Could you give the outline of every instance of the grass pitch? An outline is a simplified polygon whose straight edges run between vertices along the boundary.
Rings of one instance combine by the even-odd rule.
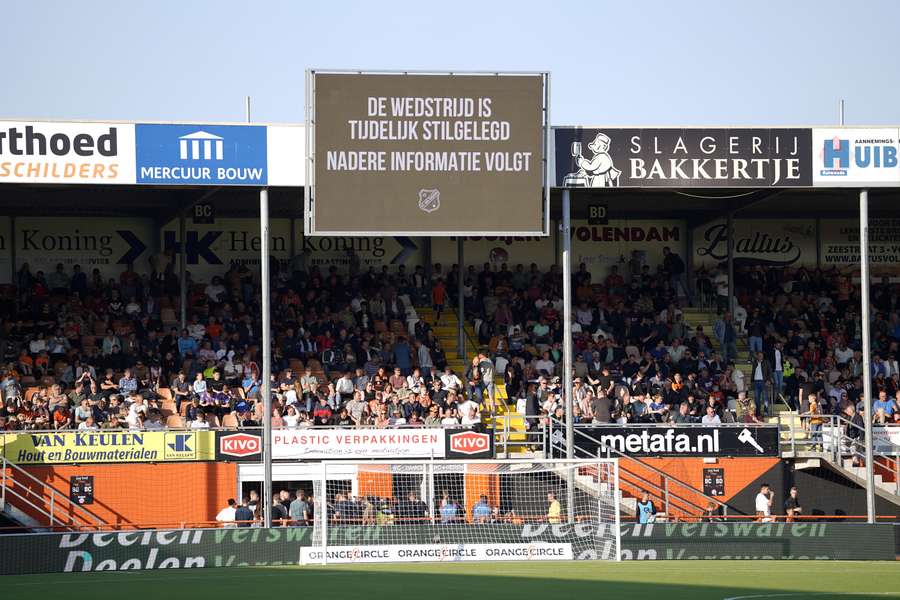
[[[786,600],[846,600],[900,598],[900,562],[711,561],[549,562],[350,565],[323,567],[263,567],[10,576],[3,578],[0,587],[9,598],[88,600],[169,600],[213,598],[217,600],[270,598],[432,600],[568,599],[653,600],[763,600],[767,598]]]

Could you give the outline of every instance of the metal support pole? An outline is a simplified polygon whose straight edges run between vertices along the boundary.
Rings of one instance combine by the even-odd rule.
[[[728,235],[727,258],[728,280],[728,310],[731,314],[733,320],[735,307],[734,304],[735,291],[734,280],[734,237],[733,210],[729,210],[727,214],[727,229]]]
[[[562,189],[562,227],[560,233],[562,240],[563,316],[563,386],[566,422],[566,457],[570,460],[574,459],[574,423],[573,374],[572,308],[572,298],[571,249],[572,245],[571,226],[571,212],[570,189]],[[570,467],[568,472],[567,497],[567,512],[569,523],[574,522],[574,473]]]
[[[860,248],[861,309],[863,376],[865,439],[867,523],[875,523],[875,494],[874,471],[872,392],[872,382],[870,361],[871,355],[870,324],[869,276],[868,219],[868,190],[864,189],[859,192]]]
[[[187,326],[187,288],[186,265],[187,244],[186,235],[186,219],[183,213],[179,217],[179,237],[180,241],[179,256],[179,272],[180,304],[180,327],[183,331]]]
[[[271,317],[269,253],[269,218],[268,189],[262,188],[259,196],[260,212],[261,250],[261,270],[262,348],[262,379],[261,392],[263,396],[263,451],[262,455],[264,476],[263,481],[263,497],[266,501],[262,504],[267,507],[264,513],[264,527],[272,527],[272,500],[273,496],[272,473],[272,415],[271,392]]]
[[[463,290],[465,278],[464,248],[462,237],[457,237],[457,253],[458,275],[457,287],[458,289],[457,308],[458,332],[458,355],[461,360],[466,360],[466,350],[464,325],[465,321],[464,296]]]

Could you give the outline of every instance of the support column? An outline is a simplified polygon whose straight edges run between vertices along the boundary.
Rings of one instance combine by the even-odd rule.
[[[458,291],[457,305],[458,335],[458,355],[464,362],[466,358],[466,350],[464,324],[465,320],[464,297],[463,289],[465,278],[465,271],[463,237],[457,237],[457,249],[458,279],[457,285]]]
[[[562,189],[562,226],[560,231],[562,251],[563,305],[563,368],[562,377],[565,408],[566,426],[566,457],[570,460],[574,459],[574,429],[573,366],[572,313],[572,281],[571,252],[572,246],[571,223],[570,189]],[[570,524],[574,522],[574,510],[575,504],[574,497],[574,474],[570,465],[568,470],[566,515]]]
[[[734,283],[734,237],[735,233],[733,219],[733,210],[729,210],[727,214],[727,230],[728,236],[727,259],[728,281],[728,293],[729,293],[727,305],[733,320],[735,311],[734,301],[736,290]]]
[[[179,237],[180,241],[179,260],[180,303],[180,327],[183,331],[187,326],[187,288],[186,265],[187,242],[186,237],[186,219],[183,213],[179,217]]]
[[[261,283],[262,337],[261,351],[262,355],[261,390],[263,401],[263,450],[262,455],[264,476],[263,480],[262,501],[264,508],[264,527],[272,527],[272,504],[273,496],[272,473],[272,415],[271,392],[271,317],[269,247],[269,218],[268,189],[262,188],[259,193],[261,245]]]
[[[861,315],[863,372],[863,394],[865,410],[863,417],[865,422],[866,498],[867,510],[867,523],[875,523],[875,493],[874,470],[872,391],[870,321],[870,292],[868,230],[868,190],[862,189],[859,194],[860,257]]]

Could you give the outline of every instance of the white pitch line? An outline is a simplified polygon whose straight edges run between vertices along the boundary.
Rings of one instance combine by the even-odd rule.
[[[894,596],[900,594],[896,592],[817,592],[808,593],[802,592],[794,592],[795,593],[760,594],[736,596],[724,598],[723,600],[745,600],[761,598],[777,598],[798,597],[821,596],[833,596],[837,597],[846,596]]]

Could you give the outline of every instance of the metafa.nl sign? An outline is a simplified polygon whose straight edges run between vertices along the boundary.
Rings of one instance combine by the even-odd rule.
[[[811,187],[811,129],[666,129],[556,128],[555,135],[556,185],[560,187],[589,188],[622,187]]]

